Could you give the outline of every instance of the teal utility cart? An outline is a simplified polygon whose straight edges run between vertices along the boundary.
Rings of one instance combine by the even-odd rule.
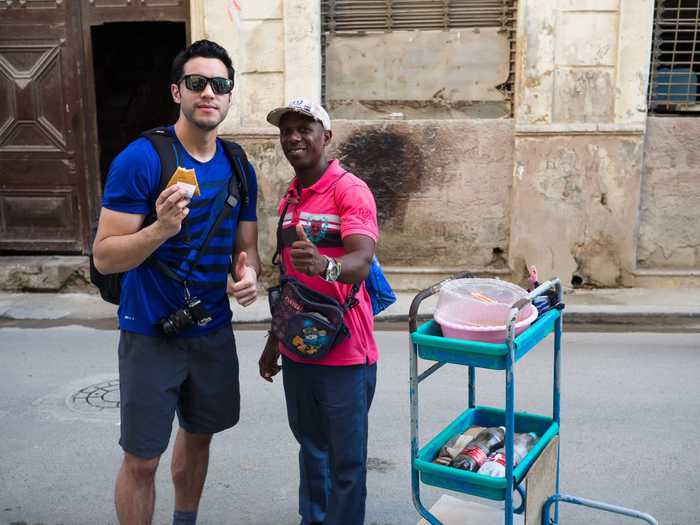
[[[550,442],[560,433],[560,388],[563,300],[561,283],[558,278],[544,283],[511,307],[506,324],[506,336],[503,343],[484,343],[443,337],[440,327],[433,319],[417,326],[418,313],[421,302],[436,293],[450,279],[472,278],[470,272],[464,272],[419,292],[414,299],[409,311],[410,363],[410,409],[412,498],[417,512],[432,525],[442,525],[441,521],[423,506],[420,499],[420,487],[421,483],[475,496],[504,502],[504,525],[513,525],[513,515],[525,512],[526,495],[524,481],[530,468]],[[419,444],[419,384],[446,364],[468,366],[468,408],[421,448]],[[504,478],[495,478],[433,463],[440,448],[453,436],[473,426],[505,426],[506,473]],[[541,415],[515,411],[515,363],[552,333],[554,333],[553,404],[551,416]],[[647,514],[634,510],[559,493],[559,456],[557,450],[555,492],[545,502],[542,508],[542,525],[558,525],[558,504],[562,502],[580,505],[640,519],[652,525],[658,525],[657,521]],[[505,371],[505,409],[476,405],[476,371],[480,368]],[[535,298],[555,291],[558,304],[540,315],[534,323],[516,337],[515,322],[519,311]],[[514,434],[533,431],[540,437],[535,446],[517,466],[512,466]],[[418,359],[436,362],[418,374]],[[522,503],[515,509],[513,498],[515,490],[520,494]]]

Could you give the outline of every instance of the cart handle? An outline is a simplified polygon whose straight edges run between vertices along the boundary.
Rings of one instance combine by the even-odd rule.
[[[549,525],[550,506],[554,503],[568,503],[587,507],[608,512],[622,515],[638,519],[646,522],[651,525],[658,525],[658,521],[649,514],[635,510],[606,503],[577,497],[575,496],[563,494],[554,494],[547,499],[544,504],[542,510],[542,525]]]
[[[452,280],[466,278],[473,278],[473,274],[467,270],[456,274],[433,285],[421,291],[414,297],[409,310],[409,333],[415,332],[417,328],[417,316],[420,303],[427,298],[439,292],[439,291],[444,284]]]
[[[519,312],[536,297],[551,289],[556,289],[560,303],[562,299],[561,294],[562,292],[560,279],[556,278],[543,283],[532,291],[525,297],[515,302],[511,307],[507,320],[507,340],[513,341],[515,334],[515,320]]]

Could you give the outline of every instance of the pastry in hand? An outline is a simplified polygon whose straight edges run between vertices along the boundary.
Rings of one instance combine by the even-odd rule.
[[[200,196],[200,193],[198,184],[194,169],[188,169],[181,167],[177,167],[165,188],[176,185],[186,193],[188,198],[192,199],[192,196]]]

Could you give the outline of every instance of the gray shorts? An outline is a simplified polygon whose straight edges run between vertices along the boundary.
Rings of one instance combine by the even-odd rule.
[[[155,337],[121,331],[118,351],[119,357],[121,429],[120,444],[124,451],[142,458],[153,458],[163,453],[168,446],[175,412],[177,413],[180,426],[188,432],[198,434],[212,434],[234,426],[238,421],[240,408],[239,367],[232,327],[227,324],[211,333],[191,338],[171,338]]]

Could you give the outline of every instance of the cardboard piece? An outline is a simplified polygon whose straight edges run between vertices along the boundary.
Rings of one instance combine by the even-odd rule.
[[[526,500],[525,519],[525,525],[541,525],[542,507],[544,503],[556,490],[556,475],[558,452],[559,436],[555,436],[548,444],[530,468],[525,479]]]
[[[504,522],[504,514],[502,503],[500,507],[490,506],[475,502],[462,500],[449,495],[442,495],[434,505],[429,510],[434,515],[445,525],[492,525]],[[514,515],[514,525],[523,525],[523,515]],[[421,519],[417,525],[429,525],[425,519]]]

